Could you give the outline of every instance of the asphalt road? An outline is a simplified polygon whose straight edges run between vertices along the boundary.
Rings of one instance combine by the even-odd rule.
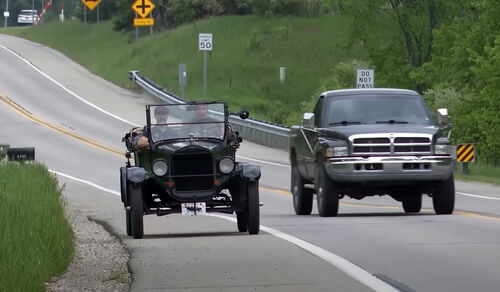
[[[289,170],[287,152],[244,142],[238,154],[241,160],[257,161],[262,167],[261,192],[261,223],[265,231],[255,237],[238,233],[235,223],[219,217],[145,216],[145,239],[133,240],[125,235],[123,210],[118,194],[118,169],[126,160],[116,152],[125,150],[120,138],[133,126],[144,124],[144,105],[152,101],[148,98],[114,86],[95,76],[60,54],[40,45],[0,34],[0,96],[4,97],[0,105],[0,144],[6,143],[14,147],[35,146],[37,159],[53,170],[86,181],[81,183],[64,176],[59,178],[66,184],[65,193],[69,200],[94,218],[105,222],[124,242],[131,254],[130,267],[134,275],[132,290],[209,291],[346,291],[387,290],[379,278],[404,291],[500,291],[500,189],[488,185],[457,182],[456,213],[448,216],[435,216],[430,198],[424,198],[424,210],[419,215],[406,215],[398,202],[386,197],[369,198],[359,201],[345,199],[341,201],[338,218],[320,218],[315,209],[312,216],[295,216],[289,191]],[[12,109],[11,100],[32,114],[22,115]],[[35,68],[13,54],[7,47],[33,64]],[[358,266],[342,265],[344,259]]]

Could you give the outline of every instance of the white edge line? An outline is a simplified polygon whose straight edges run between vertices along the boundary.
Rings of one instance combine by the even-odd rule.
[[[71,176],[57,171],[51,170],[49,168],[49,172],[53,173],[60,176],[74,180],[88,185],[98,189],[109,193],[117,196],[121,196],[121,194],[120,193],[103,187],[89,181],[88,181]]]
[[[117,119],[130,125],[138,127],[139,125],[136,124],[124,119],[105,110],[92,103],[76,94],[54,79],[45,73],[35,66],[30,62],[14,51],[2,45],[0,45],[0,47],[4,49],[12,54],[24,62],[42,75],[67,92],[79,100],[105,114]]]
[[[288,234],[282,232],[278,230],[261,225],[260,229],[270,234],[275,237],[285,240],[307,251],[331,264],[335,266],[356,280],[376,291],[398,291],[398,290],[369,273],[358,266],[339,256],[329,252],[326,250]],[[120,196],[120,193],[100,186],[94,183],[81,179],[53,170],[49,170],[51,173],[80,182],[117,196]],[[210,214],[210,216],[219,218],[234,222],[237,222],[236,218],[217,214]]]
[[[500,198],[499,198],[484,196],[477,195],[471,194],[460,192],[456,192],[456,194],[460,194],[460,195],[472,197],[484,199],[495,200],[500,200]]]
[[[260,229],[278,238],[282,239],[299,247],[324,260],[334,266],[361,283],[376,291],[400,291],[392,286],[374,276],[367,271],[343,258],[333,253],[298,238],[275,229],[261,225]],[[236,218],[223,215],[212,215],[210,216],[221,218],[233,222],[237,222]]]

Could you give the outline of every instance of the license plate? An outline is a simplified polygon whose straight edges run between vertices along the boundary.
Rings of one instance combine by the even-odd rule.
[[[182,203],[181,205],[182,215],[194,216],[195,215],[206,215],[206,203],[202,202],[198,203],[188,203]]]

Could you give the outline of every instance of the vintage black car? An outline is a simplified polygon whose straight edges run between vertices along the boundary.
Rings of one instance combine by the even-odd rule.
[[[177,213],[188,215],[200,215],[209,212],[216,212],[232,214],[236,211],[238,231],[257,235],[260,228],[259,195],[258,186],[261,173],[259,164],[236,162],[235,154],[242,140],[228,123],[229,112],[226,104],[221,101],[211,103],[195,103],[160,105],[146,105],[147,126],[143,128],[134,128],[123,137],[127,150],[127,165],[120,168],[121,198],[125,208],[127,234],[137,238],[142,238],[144,234],[143,225],[143,215],[155,214],[159,216]],[[245,120],[248,116],[248,112],[242,111],[238,115]],[[131,162],[132,155],[134,163]]]

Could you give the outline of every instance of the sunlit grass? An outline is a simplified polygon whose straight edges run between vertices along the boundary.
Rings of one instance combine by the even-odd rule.
[[[61,201],[61,191],[54,176],[49,173],[45,167],[39,164],[24,164],[0,162],[0,169],[0,291],[45,291],[44,283],[52,277],[63,273],[67,268],[74,253],[73,240],[73,233],[70,225],[65,218]]]

